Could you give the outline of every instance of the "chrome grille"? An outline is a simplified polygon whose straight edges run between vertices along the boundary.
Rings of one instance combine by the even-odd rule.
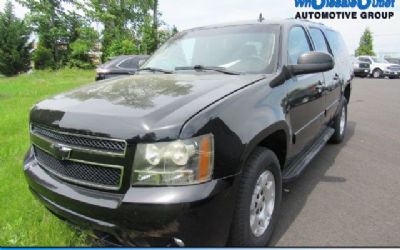
[[[78,135],[61,132],[46,128],[34,125],[32,125],[31,130],[32,133],[46,138],[56,142],[68,145],[81,147],[84,148],[97,150],[109,152],[114,153],[124,154],[126,149],[126,142],[121,140],[117,140],[100,138],[96,138],[82,135]]]
[[[116,190],[120,188],[123,172],[123,168],[100,165],[78,162],[71,160],[59,160],[43,150],[35,146],[34,145],[35,156],[40,166],[49,172],[62,179],[73,183],[105,189]]]

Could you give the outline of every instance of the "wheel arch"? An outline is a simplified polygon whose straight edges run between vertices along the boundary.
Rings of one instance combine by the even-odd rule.
[[[243,153],[242,162],[245,163],[248,158],[254,150],[258,147],[264,147],[269,149],[275,153],[279,160],[282,169],[287,161],[287,157],[290,146],[290,130],[288,124],[284,121],[278,121],[261,131],[255,136],[250,141],[247,145]]]
[[[373,72],[377,70],[381,71],[382,73],[383,71],[380,67],[376,67],[372,69],[374,70],[370,71]]]

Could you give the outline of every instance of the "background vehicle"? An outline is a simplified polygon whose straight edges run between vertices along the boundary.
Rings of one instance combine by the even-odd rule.
[[[353,67],[354,75],[360,77],[367,77],[369,75],[370,71],[370,65],[369,63],[360,61],[354,58]]]
[[[385,56],[385,60],[389,62],[390,63],[400,65],[400,58],[386,57]]]
[[[376,57],[370,56],[360,56],[356,58],[361,62],[365,62],[370,64],[370,74],[375,78],[389,77],[390,79],[399,78],[400,76],[400,65],[398,65],[390,63],[384,59]]]
[[[265,246],[270,239],[279,214],[283,182],[292,180],[300,175],[311,160],[327,142],[340,143],[345,135],[347,120],[347,104],[350,99],[352,70],[348,52],[340,33],[319,24],[289,19],[269,22],[250,22],[204,27],[179,33],[156,51],[141,68],[138,74],[121,78],[98,85],[90,85],[40,102],[31,109],[30,121],[32,145],[24,160],[24,172],[32,192],[54,214],[75,224],[88,226],[97,232],[112,236],[125,244],[144,246],[184,245],[189,246],[231,245],[238,246]]]
[[[122,55],[116,57],[105,63],[99,66],[96,70],[96,81],[106,79],[117,76],[124,75],[130,75],[135,74],[139,67],[139,63],[141,60],[145,60],[150,56],[144,55]]]

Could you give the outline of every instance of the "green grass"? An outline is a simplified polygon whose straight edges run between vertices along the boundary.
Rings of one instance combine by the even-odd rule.
[[[22,165],[23,157],[29,146],[28,123],[28,116],[30,108],[39,101],[47,97],[79,86],[83,84],[93,82],[94,78],[94,71],[87,71],[66,69],[59,71],[37,71],[31,74],[14,77],[0,77],[0,246],[81,246],[86,244],[85,235],[77,232],[48,212],[30,193],[23,175]]]

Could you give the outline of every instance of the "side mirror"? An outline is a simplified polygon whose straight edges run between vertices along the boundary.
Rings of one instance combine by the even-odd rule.
[[[313,73],[324,72],[333,69],[334,65],[334,60],[332,56],[326,53],[320,52],[310,51],[312,52],[307,52],[300,55],[298,59],[298,64],[294,65],[288,65],[287,67],[291,74],[294,75],[308,74]]]

